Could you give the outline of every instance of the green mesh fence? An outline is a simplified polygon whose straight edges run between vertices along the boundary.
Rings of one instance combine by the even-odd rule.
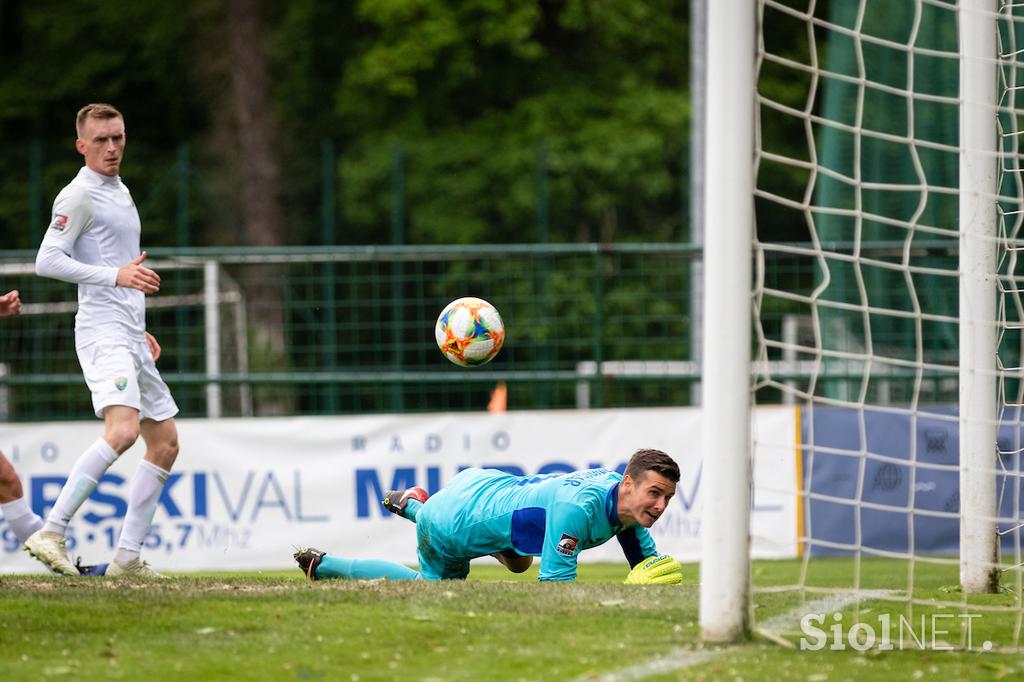
[[[658,244],[584,245],[553,246],[339,247],[261,250],[152,250],[150,260],[163,279],[160,293],[148,300],[147,325],[164,349],[158,364],[185,417],[484,410],[497,383],[507,384],[509,409],[682,405],[689,402],[689,385],[697,374],[688,361],[689,264],[695,250],[687,245]],[[34,276],[29,252],[6,253],[0,263],[0,290],[20,289],[25,306],[22,316],[0,320],[0,418],[19,421],[91,418],[90,400],[74,352],[75,286]],[[447,363],[434,344],[433,329],[437,314],[452,299],[469,295],[484,297],[500,309],[508,336],[501,354],[485,368],[465,369]]]

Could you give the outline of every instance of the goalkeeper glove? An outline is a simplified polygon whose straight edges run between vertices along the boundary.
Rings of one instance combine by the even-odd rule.
[[[679,584],[683,581],[682,568],[679,562],[667,555],[656,555],[647,558],[633,568],[625,579],[624,584]]]

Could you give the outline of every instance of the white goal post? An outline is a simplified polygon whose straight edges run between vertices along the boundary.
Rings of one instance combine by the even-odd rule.
[[[700,573],[700,627],[704,641],[725,642],[744,638],[749,627],[749,575],[751,454],[750,433],[751,245],[753,234],[753,154],[755,7],[749,0],[715,0],[707,3],[707,42],[704,267],[704,309],[702,402],[704,425],[702,433],[703,470],[702,555]]]
[[[1012,367],[998,357],[1006,329],[1024,330],[1024,276],[1015,274],[1024,207],[1018,122],[1024,115],[1016,106],[1017,70],[1024,71],[1015,37],[1024,23],[1009,0],[917,0],[903,4],[908,29],[897,39],[869,29],[865,12],[886,12],[885,3],[847,0],[845,21],[828,14],[828,2],[803,0],[707,0],[704,163],[703,502],[700,616],[701,639],[715,644],[743,640],[753,629],[750,533],[752,436],[750,410],[759,389],[794,396],[806,414],[812,442],[800,444],[812,463],[816,452],[847,457],[854,479],[848,500],[800,488],[800,504],[809,524],[801,538],[803,567],[795,589],[802,597],[820,587],[805,583],[812,552],[820,550],[854,556],[853,592],[862,588],[861,557],[907,562],[907,584],[885,592],[884,598],[915,608],[915,564],[959,566],[961,597],[951,607],[967,606],[970,593],[998,591],[1001,574],[1013,569],[1020,584],[1020,540],[1010,561],[1000,561],[1000,536],[1020,529],[1021,448],[999,446],[1001,424],[1013,429],[1019,445],[1021,407],[1005,395],[1012,381],[1021,404],[1024,340],[1011,343]],[[859,445],[846,450],[813,442],[815,409],[856,411]],[[789,213],[811,237],[805,242],[764,244],[755,227],[755,199]],[[806,26],[806,60],[771,53],[762,22],[767,11]],[[772,337],[761,319],[768,298],[783,312],[803,311],[813,324],[814,341],[805,345]],[[851,541],[822,541],[810,531],[813,504],[839,502],[851,511]],[[951,424],[959,441],[958,457],[947,464],[922,460],[917,443],[929,420]],[[915,482],[920,471],[958,477],[958,498],[940,510],[915,507]],[[879,413],[903,420],[911,434],[906,453],[872,451],[866,424]],[[896,530],[905,534],[905,550],[861,546],[864,511],[904,518]],[[959,556],[933,558],[916,534],[921,518],[959,524]],[[806,80],[806,101],[772,100],[759,92],[758,76],[766,63]],[[764,138],[773,133],[761,118],[764,111],[790,119],[805,132],[807,151],[782,153]],[[803,291],[783,291],[765,272],[773,258],[803,259],[814,271]],[[788,351],[791,357],[816,362],[817,374],[799,385],[756,368]],[[908,487],[908,501],[900,504],[870,501],[864,473],[877,464],[888,467],[884,485]],[[889,149],[906,164],[909,181],[863,166],[870,146]],[[806,179],[800,195],[786,196],[760,184],[766,164]],[[918,88],[914,81],[930,68],[945,74],[946,65],[959,65],[959,91],[950,93]],[[886,50],[904,67],[899,86],[869,71],[867,53]],[[825,117],[825,79],[849,91],[839,120]],[[830,48],[824,36],[849,45],[852,66],[845,72],[824,62]],[[864,112],[889,102],[902,128],[896,131],[874,126]],[[822,160],[830,133],[854,150],[841,168]],[[901,324],[908,329],[908,348],[892,352],[886,335]],[[931,163],[956,163],[959,173],[946,185],[932,174]],[[876,208],[895,196],[910,197],[911,209],[890,215]],[[864,250],[873,233],[889,235],[889,250],[877,257]],[[828,221],[850,228],[848,244],[826,241]],[[928,355],[939,330],[954,330],[943,357]],[[843,301],[827,291],[845,271],[852,293]],[[948,286],[948,310],[927,306],[927,297]],[[931,136],[926,126],[948,125],[956,139]],[[829,182],[844,201],[818,202]],[[902,377],[906,390],[890,395],[891,377]],[[941,252],[952,264],[936,265],[931,254]],[[955,19],[955,46],[934,37],[948,37]],[[872,290],[871,276],[892,285]],[[825,342],[842,332],[844,346]],[[1017,193],[1008,197],[1003,184],[1015,184]],[[1002,455],[1018,463],[1008,472]],[[1020,617],[1013,645],[1020,646]],[[1008,121],[1009,132],[1001,130],[1000,115]],[[956,382],[956,393],[942,392]],[[932,20],[929,37],[922,27]]]
[[[959,346],[960,370],[959,400],[960,412],[960,574],[962,589],[971,592],[995,592],[998,586],[998,554],[996,480],[994,474],[998,421],[997,400],[996,247],[997,224],[996,49],[997,23],[994,3],[990,0],[961,0],[959,17],[960,75],[960,193],[959,216],[960,225]]]

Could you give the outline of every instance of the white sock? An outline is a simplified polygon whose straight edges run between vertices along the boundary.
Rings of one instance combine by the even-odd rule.
[[[85,450],[73,466],[67,482],[64,486],[46,519],[43,530],[64,535],[71,518],[94,490],[98,481],[117,458],[119,454],[101,437]]]
[[[29,536],[43,527],[43,522],[40,516],[34,513],[29,506],[25,498],[23,497],[11,502],[0,504],[0,511],[17,538],[23,543]]]
[[[138,558],[146,535],[150,529],[160,496],[170,472],[146,460],[141,460],[133,477],[125,519],[121,533],[117,551],[114,558],[114,562],[124,565]]]

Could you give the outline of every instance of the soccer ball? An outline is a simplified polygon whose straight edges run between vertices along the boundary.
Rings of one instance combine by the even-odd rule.
[[[435,326],[435,339],[439,348],[446,358],[456,365],[467,367],[483,365],[495,357],[502,347],[505,336],[504,326],[500,315],[494,307],[485,300],[473,297],[463,297],[455,300],[448,304],[440,314]]]

